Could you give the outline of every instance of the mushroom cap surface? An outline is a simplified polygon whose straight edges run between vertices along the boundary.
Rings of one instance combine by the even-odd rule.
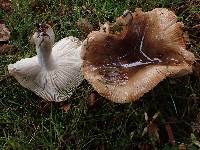
[[[154,87],[160,82],[167,77],[178,76],[184,75],[192,72],[192,65],[195,60],[194,54],[188,51],[187,52],[182,30],[183,26],[182,22],[177,22],[177,18],[175,14],[167,9],[163,8],[157,8],[150,11],[144,12],[137,8],[133,14],[127,11],[117,19],[115,24],[122,26],[122,31],[112,33],[106,30],[106,32],[98,31],[94,31],[90,33],[85,41],[83,42],[82,53],[83,64],[82,69],[84,77],[94,88],[100,94],[110,100],[119,103],[124,103],[134,101],[138,99]]]

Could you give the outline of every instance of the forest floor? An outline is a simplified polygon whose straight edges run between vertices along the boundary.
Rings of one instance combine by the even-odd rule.
[[[45,149],[102,149],[135,149],[145,150],[156,149],[161,149],[165,150],[186,148],[190,150],[200,150],[200,83],[199,73],[200,66],[198,62],[200,50],[200,0],[143,0],[139,1],[135,0],[124,0],[120,1],[114,0],[40,0],[12,0],[12,4],[7,0],[1,0],[0,8],[0,23],[4,23],[11,33],[9,43],[10,47],[5,51],[0,53],[0,149],[10,150]],[[103,23],[107,21],[114,22],[117,17],[123,14],[124,11],[128,9],[134,12],[135,8],[142,8],[143,11],[148,11],[159,7],[163,7],[174,11],[178,17],[178,20],[184,22],[184,30],[189,36],[187,43],[187,49],[195,54],[197,61],[194,66],[194,73],[180,78],[166,79],[153,89],[138,100],[138,101],[126,104],[117,104],[107,100],[96,93],[92,87],[85,81],[78,87],[72,98],[62,104],[48,103],[43,100],[30,91],[22,87],[13,77],[9,76],[7,69],[7,65],[23,58],[31,57],[36,54],[34,46],[30,44],[29,40],[35,28],[35,24],[41,22],[46,22],[52,25],[56,36],[56,41],[67,36],[74,36],[80,38],[81,40],[85,39],[88,33],[88,29],[77,24],[77,20],[85,18],[88,20],[89,29],[99,30],[99,22]]]

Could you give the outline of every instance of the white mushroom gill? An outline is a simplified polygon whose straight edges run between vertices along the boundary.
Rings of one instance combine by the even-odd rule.
[[[20,84],[24,87],[32,91],[39,96],[46,100],[51,101],[55,101],[57,102],[65,100],[70,97],[73,93],[76,87],[81,83],[83,79],[82,75],[81,70],[82,61],[80,57],[81,43],[77,38],[73,37],[67,37],[61,40],[54,44],[54,34],[53,30],[49,25],[45,24],[41,24],[37,30],[34,34],[32,38],[36,46],[37,55],[31,58],[26,58],[16,62],[17,63],[8,65],[8,69],[10,74],[15,77]]]

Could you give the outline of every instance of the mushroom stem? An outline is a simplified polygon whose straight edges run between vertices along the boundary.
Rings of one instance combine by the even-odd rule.
[[[50,70],[55,69],[55,64],[57,63],[53,63],[56,61],[53,58],[52,53],[51,55],[54,42],[54,34],[53,30],[49,25],[45,24],[39,24],[37,30],[37,32],[35,32],[32,38],[34,42],[35,42],[37,55],[39,64],[41,65],[41,67],[47,70]]]
[[[55,60],[53,58],[52,53],[51,55],[52,49],[52,44],[46,43],[45,44],[42,40],[43,43],[42,43],[37,46],[36,47],[37,54],[38,60],[40,65],[47,70],[49,70],[53,69],[55,65],[54,66],[54,62]]]

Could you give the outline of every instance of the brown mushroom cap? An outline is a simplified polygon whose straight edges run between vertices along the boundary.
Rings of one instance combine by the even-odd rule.
[[[133,101],[138,99],[164,79],[169,76],[180,76],[192,72],[192,65],[195,60],[194,54],[186,50],[185,42],[184,41],[182,28],[183,24],[177,21],[177,17],[173,12],[163,8],[157,8],[148,12],[142,12],[139,8],[133,13],[126,12],[123,16],[117,18],[116,24],[121,25],[123,29],[121,32],[113,33],[98,31],[94,31],[88,35],[88,38],[84,41],[82,49],[83,66],[82,69],[84,76],[100,94],[115,102],[122,103]]]

